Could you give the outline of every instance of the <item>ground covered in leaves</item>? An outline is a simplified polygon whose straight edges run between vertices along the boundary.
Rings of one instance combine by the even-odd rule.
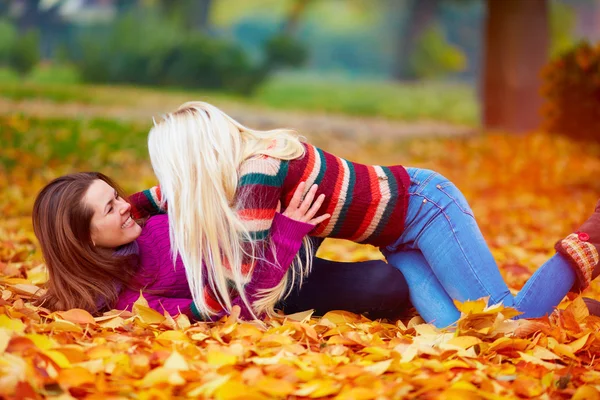
[[[197,396],[222,399],[309,398],[369,399],[382,398],[559,398],[600,399],[600,318],[589,315],[581,299],[565,300],[554,317],[518,322],[511,320],[515,310],[484,307],[483,301],[460,304],[463,316],[454,329],[440,330],[423,323],[418,316],[402,321],[379,321],[337,310],[317,318],[308,312],[265,321],[265,325],[239,321],[235,313],[219,322],[191,324],[185,316],[168,316],[149,309],[142,296],[131,313],[117,311],[94,317],[81,310],[52,313],[29,302],[47,278],[29,218],[34,198],[40,187],[54,177],[77,170],[100,170],[120,182],[130,192],[155,184],[146,154],[145,137],[150,123],[128,123],[118,120],[30,116],[26,114],[0,115],[0,398],[125,398],[156,399]],[[399,163],[438,170],[458,184],[468,198],[509,286],[517,292],[529,275],[551,255],[554,242],[572,230],[589,214],[600,191],[600,146],[575,142],[538,132],[523,136],[483,134],[465,138],[399,140],[388,137],[379,139],[375,132],[363,140],[347,142],[315,133],[308,138],[327,150],[357,161],[382,164]],[[382,257],[375,248],[328,240],[319,251],[322,257],[340,260],[359,260]],[[596,282],[583,294],[600,299],[600,285]]]

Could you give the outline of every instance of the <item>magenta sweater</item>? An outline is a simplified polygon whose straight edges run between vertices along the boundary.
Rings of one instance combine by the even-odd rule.
[[[164,309],[172,315],[183,313],[195,320],[208,320],[207,316],[201,315],[193,304],[183,264],[179,256],[173,266],[169,234],[168,215],[157,215],[148,219],[137,242],[139,249],[139,261],[135,279],[145,286],[144,296],[152,308],[162,313]],[[264,260],[257,262],[250,282],[244,287],[250,304],[256,299],[260,290],[274,287],[282,280],[301,246],[303,237],[315,227],[312,225],[296,221],[277,213],[270,231],[271,239],[276,248],[275,257],[269,251]],[[115,309],[130,309],[139,296],[139,292],[127,288],[121,291]],[[241,317],[247,319],[252,317],[239,296],[232,299],[232,304],[241,306]],[[223,310],[211,319],[217,319],[227,313]]]

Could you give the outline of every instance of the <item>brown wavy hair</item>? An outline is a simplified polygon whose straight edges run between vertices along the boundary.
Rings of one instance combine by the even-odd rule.
[[[119,257],[115,256],[113,250],[98,248],[92,242],[90,229],[93,212],[85,203],[83,199],[90,185],[96,180],[102,180],[115,189],[120,196],[125,197],[121,188],[107,176],[97,172],[85,172],[66,175],[53,180],[41,190],[35,201],[32,216],[34,232],[39,241],[49,274],[49,279],[46,285],[47,292],[37,300],[36,304],[54,311],[75,308],[84,309],[94,314],[104,309],[111,309],[117,301],[119,287],[131,287],[135,269],[137,256]]]

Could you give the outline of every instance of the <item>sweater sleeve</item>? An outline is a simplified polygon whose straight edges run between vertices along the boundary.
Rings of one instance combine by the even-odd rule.
[[[247,255],[242,261],[242,274],[249,275],[255,268],[255,260],[261,258],[267,253],[271,243],[269,235],[275,216],[278,203],[281,197],[283,183],[287,172],[288,162],[274,158],[260,155],[247,160],[240,165],[238,188],[236,194],[236,211],[240,219],[250,234],[250,240],[244,243],[246,255],[251,253],[253,243],[258,256],[253,259]],[[227,268],[227,259],[225,263]]]
[[[167,212],[167,204],[165,203],[161,209],[162,194],[159,186],[154,186],[154,187],[135,193],[128,197],[128,201],[132,207],[131,211],[135,219],[141,219],[160,214],[163,214]]]
[[[314,228],[314,225],[301,222],[291,219],[277,212],[274,217],[270,235],[270,239],[274,246],[274,251],[266,251],[263,257],[260,258],[252,273],[250,281],[244,287],[248,301],[251,305],[258,299],[262,291],[274,287],[281,282],[291,265],[302,244],[303,237]],[[252,314],[239,295],[232,299],[232,305],[237,305],[241,307],[241,312],[240,316],[244,319],[252,319]],[[222,310],[210,319],[214,320],[218,319],[226,314],[225,310]],[[202,317],[192,303],[192,311],[198,319]]]

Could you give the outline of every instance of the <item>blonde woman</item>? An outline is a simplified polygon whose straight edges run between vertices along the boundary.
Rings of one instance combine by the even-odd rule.
[[[215,312],[204,299],[205,288],[209,287],[218,294],[220,306],[226,310],[232,309],[231,289],[235,289],[254,317],[272,313],[274,305],[311,271],[310,242],[305,238],[306,256],[303,262],[298,257],[292,268],[262,262],[260,268],[271,268],[275,277],[278,272],[285,272],[284,278],[269,281],[260,292],[247,296],[246,287],[254,287],[257,279],[266,280],[264,271],[256,272],[253,267],[274,251],[268,236],[279,204],[284,208],[293,201],[296,190],[306,193],[318,183],[322,204],[317,215],[331,215],[309,232],[311,236],[340,238],[379,246],[388,262],[402,271],[409,285],[411,301],[424,319],[439,326],[450,325],[460,316],[451,299],[465,301],[488,296],[490,304],[501,303],[518,308],[524,317],[537,317],[551,312],[570,289],[584,289],[598,273],[598,248],[600,244],[600,205],[580,230],[557,243],[558,253],[540,267],[517,296],[512,296],[501,275],[464,196],[450,181],[434,171],[400,166],[370,166],[346,161],[304,142],[292,131],[283,129],[267,131],[254,130],[244,126],[214,106],[203,102],[189,102],[155,123],[149,134],[149,152],[154,171],[160,183],[160,190],[153,190],[155,201],[164,207],[168,202],[169,234],[174,257],[181,255],[194,303],[202,314],[211,315]]]

